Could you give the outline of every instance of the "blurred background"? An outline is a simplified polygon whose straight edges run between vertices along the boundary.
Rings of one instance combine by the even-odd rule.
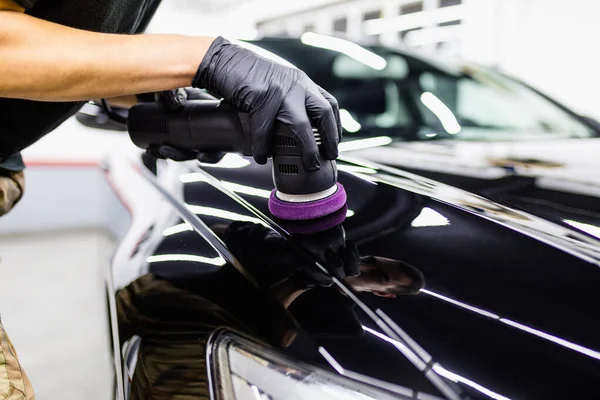
[[[589,0],[252,0],[164,0],[147,32],[223,36],[236,39],[293,38],[298,42],[357,56],[352,41],[371,49],[387,46],[405,55],[416,53],[411,69],[435,73],[420,80],[424,92],[414,100],[424,118],[416,141],[434,139],[476,139],[466,144],[410,144],[389,149],[388,162],[398,160],[419,166],[426,164],[437,173],[444,169],[489,180],[515,173],[514,159],[523,160],[524,168],[543,170],[546,186],[594,194],[589,198],[599,205],[600,183],[593,180],[598,168],[585,165],[575,172],[582,181],[578,187],[560,169],[587,151],[587,160],[596,160],[598,139],[575,143],[568,152],[563,144],[548,143],[541,155],[539,141],[528,147],[505,144],[478,144],[477,127],[493,139],[505,140],[504,131],[532,139],[536,129],[548,137],[597,138],[599,123],[583,126],[577,115],[600,119],[600,108],[595,94],[600,92],[600,59],[595,53],[600,32],[600,2]],[[0,221],[0,313],[41,399],[109,399],[112,388],[104,279],[119,235],[131,222],[125,203],[115,195],[103,169],[107,158],[124,159],[140,153],[125,132],[84,126],[73,118],[23,153],[28,168],[26,174],[27,194],[17,208]],[[389,101],[387,86],[369,87],[368,82],[380,68],[360,68],[340,58],[340,71],[332,92],[345,103],[344,126],[347,132],[367,135],[393,135],[392,129],[403,130],[401,103]],[[461,59],[522,80],[572,110],[568,112],[522,86],[474,69],[460,71],[475,78],[465,83],[450,72],[438,79],[452,65],[463,65]],[[407,67],[391,52],[383,53],[388,59],[366,52],[371,61],[389,63],[390,68],[381,74],[402,90]],[[284,58],[297,51],[287,41],[275,52]],[[577,226],[600,237],[600,229],[589,222]],[[331,64],[307,61],[331,74]],[[548,162],[556,153],[572,159]],[[379,96],[381,104],[369,103],[370,96]],[[93,113],[87,116],[98,122],[101,116]],[[462,103],[454,105],[459,90]],[[268,41],[259,42],[267,47],[276,45]],[[384,151],[375,156],[383,163]],[[57,358],[64,364],[55,369]]]
[[[600,118],[600,111],[593,101],[600,87],[596,74],[600,67],[600,58],[595,56],[596,39],[600,34],[597,16],[600,11],[600,2],[585,0],[423,0],[310,0],[298,1],[250,0],[166,0],[150,28],[150,32],[163,32],[216,35],[220,34],[247,39],[264,36],[285,37],[299,37],[306,31],[345,38],[367,44],[379,44],[395,47],[408,47],[424,53],[463,59],[495,68],[518,77],[583,114]]]

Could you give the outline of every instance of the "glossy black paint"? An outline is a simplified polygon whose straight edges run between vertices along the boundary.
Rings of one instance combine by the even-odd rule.
[[[204,357],[206,339],[218,325],[241,331],[301,361],[333,369],[318,351],[322,346],[344,369],[434,396],[456,398],[598,398],[600,394],[600,323],[597,318],[600,281],[598,242],[594,238],[460,190],[407,173],[362,162],[339,161],[339,180],[347,189],[349,215],[343,225],[347,238],[356,242],[359,253],[402,261],[422,271],[426,285],[419,294],[380,298],[372,291],[357,292],[348,279],[337,281],[316,264],[314,255],[269,219],[266,196],[273,187],[269,166],[259,166],[235,155],[213,166],[169,163],[159,169],[158,178],[146,172],[121,173],[118,168],[111,169],[111,179],[145,182],[146,189],[138,194],[140,207],[131,207],[142,223],[127,234],[113,262],[111,290],[116,300],[113,322],[122,344],[135,335],[140,336],[137,369],[129,372],[136,398],[167,398],[166,393],[190,393],[193,398],[208,398]]]
[[[352,151],[351,155],[379,162],[427,177],[479,195],[498,203],[524,211],[596,238],[600,237],[600,180],[596,170],[596,155],[600,147],[600,138],[584,139],[522,141],[506,142],[470,142],[444,141],[420,143],[395,142],[383,147]]]
[[[408,142],[406,136],[385,146],[359,148],[349,154],[400,167],[402,171],[341,157],[339,179],[348,192],[348,217],[339,231],[356,244],[359,255],[392,260],[405,280],[411,264],[424,276],[424,288],[416,295],[389,296],[380,286],[394,279],[365,283],[369,269],[361,269],[362,286],[348,278],[336,279],[319,265],[327,265],[313,244],[324,239],[316,235],[313,241],[291,234],[268,218],[267,197],[273,187],[269,166],[260,167],[239,156],[202,168],[171,163],[159,168],[158,178],[143,172],[130,179],[153,182],[140,201],[155,206],[139,218],[146,229],[132,229],[128,236],[142,236],[138,241],[125,238],[113,265],[110,296],[114,295],[115,361],[130,366],[119,393],[132,393],[134,398],[168,398],[173,394],[202,398],[210,397],[205,359],[207,339],[219,326],[238,331],[301,361],[335,370],[336,366],[319,352],[324,348],[344,370],[396,385],[397,390],[450,398],[522,398],[526,399],[599,398],[600,325],[598,321],[600,252],[598,244],[600,182],[593,171],[599,139],[489,141],[467,142],[456,140]]]
[[[376,79],[365,73],[363,79],[349,79],[336,75],[334,64],[339,52],[303,44],[303,40],[264,38],[251,43],[274,53],[306,71],[314,81],[339,98],[341,107],[376,115],[378,104],[385,101],[382,92],[385,82],[395,82],[399,97],[397,107],[407,113],[409,124],[385,129],[371,125],[354,132],[346,132],[346,140],[385,135],[392,143],[381,147],[361,148],[349,154],[399,168],[475,193],[498,203],[521,210],[589,235],[596,238],[600,237],[600,179],[597,158],[600,148],[598,123],[590,118],[582,117],[564,105],[522,82],[496,71],[481,69],[531,92],[539,100],[552,106],[545,117],[527,129],[518,131],[511,127],[511,114],[506,114],[506,127],[475,127],[468,117],[459,133],[450,134],[441,127],[428,126],[419,107],[419,97],[427,91],[419,78],[424,73],[436,71],[443,75],[450,71],[451,76],[471,75],[482,67],[459,63],[441,62],[412,53],[406,49],[395,49],[373,46],[366,48],[387,57],[394,54],[406,61],[408,68],[406,76],[400,79],[390,79],[383,74]],[[562,131],[552,127],[553,114],[563,113],[590,131],[582,139],[573,131]],[[463,94],[466,112],[481,115],[476,106],[475,93]],[[458,84],[450,91],[455,94],[447,99],[450,110],[458,109],[461,89]],[[507,96],[504,101],[503,107],[509,107],[512,96]],[[419,135],[418,131],[426,128],[429,135]],[[486,97],[481,95],[478,102],[485,103]],[[489,114],[495,108],[488,104]]]

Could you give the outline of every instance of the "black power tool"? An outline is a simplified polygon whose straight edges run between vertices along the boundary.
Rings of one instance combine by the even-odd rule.
[[[185,107],[177,111],[168,110],[160,103],[141,103],[131,108],[128,117],[128,130],[133,143],[144,149],[166,145],[181,150],[201,153],[206,152],[234,152],[249,156],[252,156],[247,114],[240,113],[231,106],[218,100],[188,100]],[[274,132],[272,152],[273,160],[273,178],[276,189],[272,192],[269,201],[269,209],[274,216],[286,220],[314,220],[330,215],[343,208],[346,203],[346,194],[343,186],[337,183],[337,170],[335,161],[326,159],[319,154],[321,165],[320,169],[314,172],[306,170],[302,161],[301,151],[296,142],[296,138],[284,124],[276,123]],[[315,139],[320,149],[321,143],[319,133],[315,131]]]

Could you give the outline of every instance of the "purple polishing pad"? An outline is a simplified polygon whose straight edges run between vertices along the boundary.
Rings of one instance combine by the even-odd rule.
[[[312,220],[297,220],[291,221],[274,217],[275,222],[276,222],[289,233],[294,234],[303,234],[307,235],[325,231],[344,222],[347,214],[347,205],[344,205],[342,208],[329,215]]]
[[[270,196],[268,206],[272,215],[278,218],[286,220],[310,220],[319,218],[331,214],[340,209],[346,204],[346,193],[342,185],[337,182],[337,191],[332,195],[322,199],[310,202],[300,203],[286,202],[281,200],[276,197],[276,190],[273,190]]]

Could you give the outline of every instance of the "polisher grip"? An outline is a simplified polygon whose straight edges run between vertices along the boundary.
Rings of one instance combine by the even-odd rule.
[[[140,103],[130,109],[128,119],[128,129],[132,142],[143,149],[162,146],[169,146],[183,151],[203,153],[210,152],[234,152],[249,156],[252,155],[248,119],[248,115],[239,112],[229,104],[216,100],[189,100],[182,109],[175,111],[169,110],[160,103]],[[320,152],[319,159],[322,167],[316,171],[307,171],[302,160],[302,153],[295,136],[287,126],[276,122],[272,140],[273,174],[274,183],[279,192],[291,195],[302,195],[321,192],[336,186],[337,172],[335,161],[325,159]],[[315,141],[320,145],[319,133],[315,131]]]
[[[169,110],[160,103],[140,103],[130,109],[128,119],[128,129],[132,142],[139,147],[145,149],[155,146],[167,145],[180,150],[200,152],[235,152],[251,156],[251,144],[246,131],[247,127],[247,114],[238,113],[232,106],[217,100],[189,100],[184,108],[176,111]]]

